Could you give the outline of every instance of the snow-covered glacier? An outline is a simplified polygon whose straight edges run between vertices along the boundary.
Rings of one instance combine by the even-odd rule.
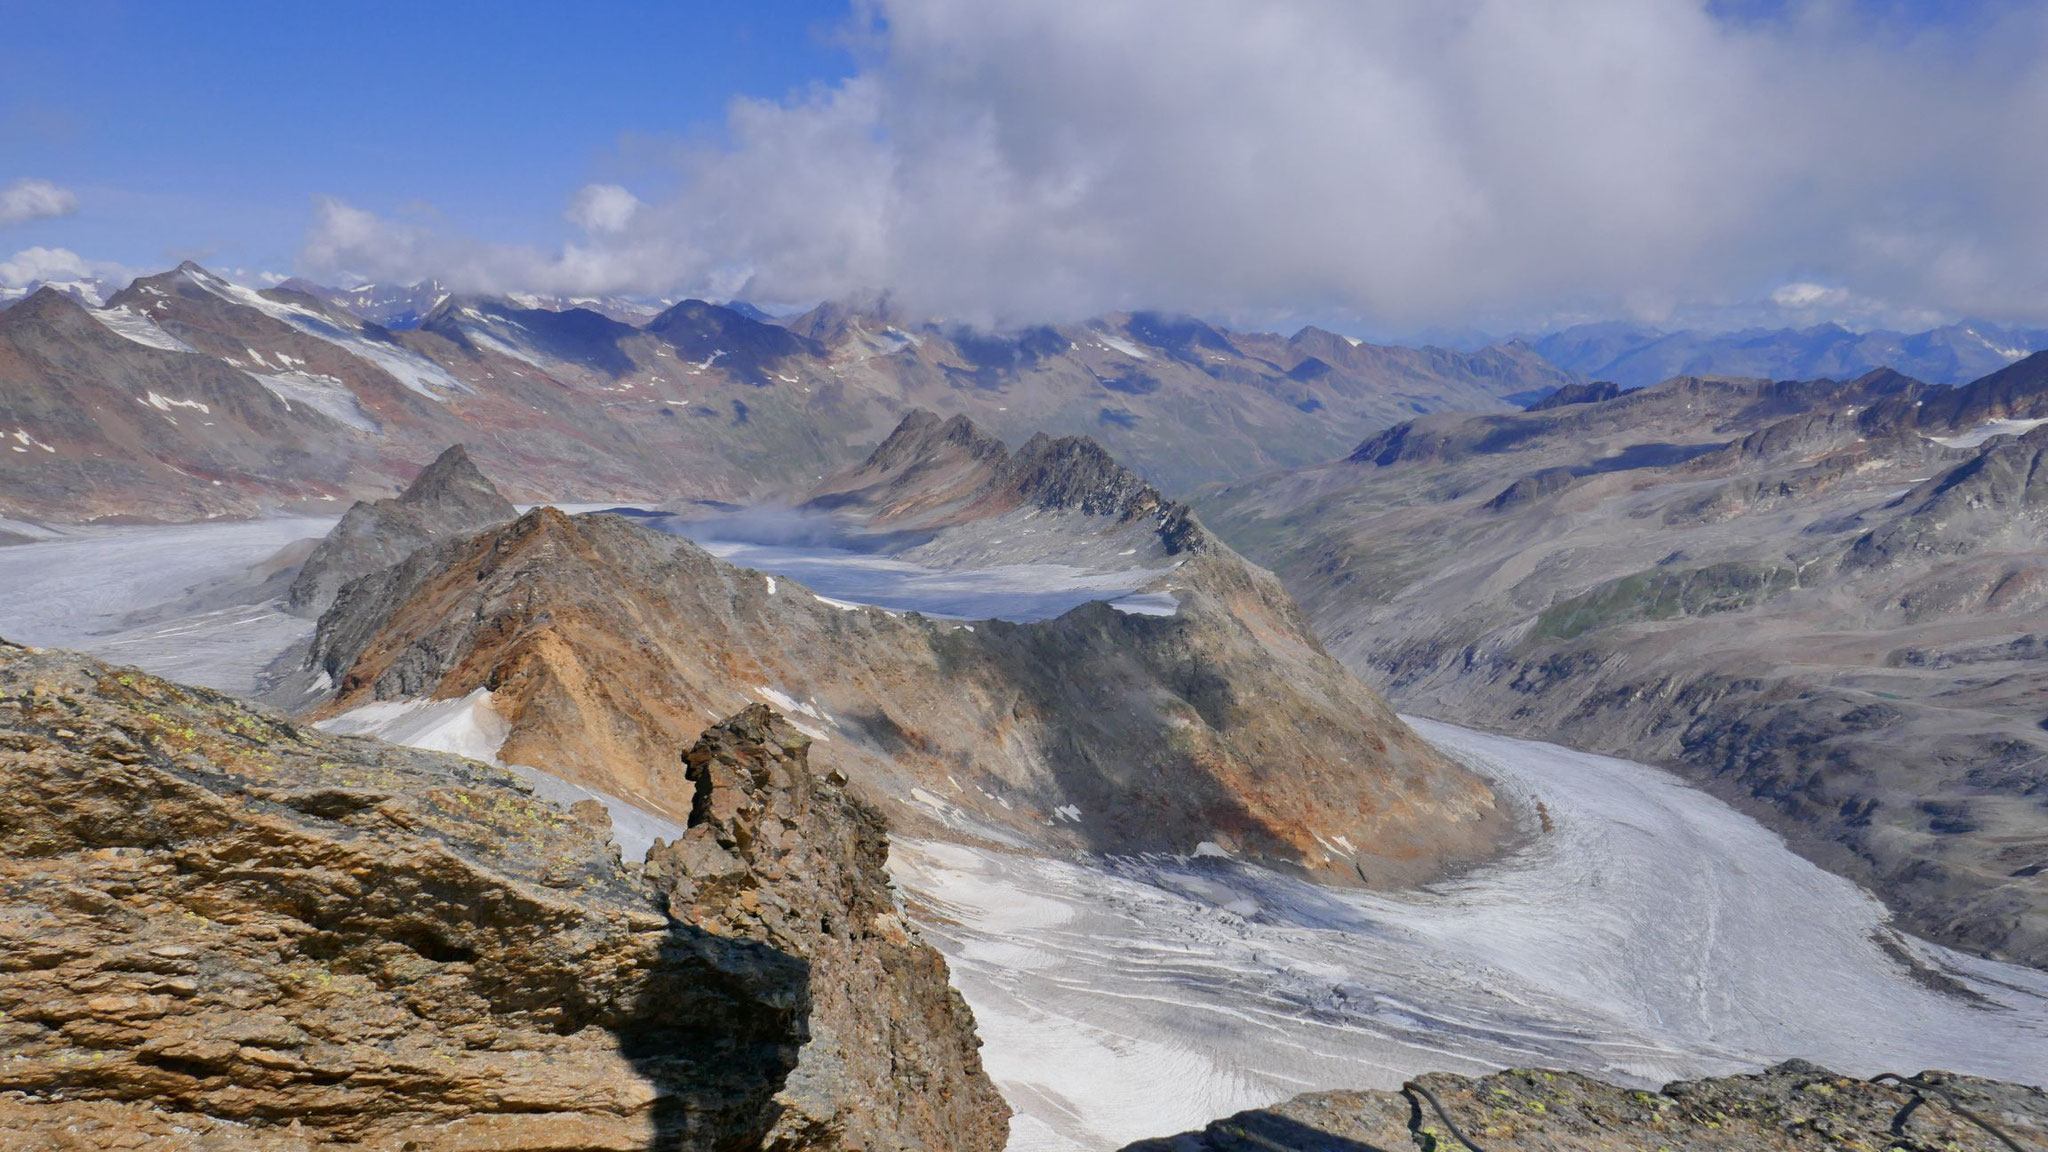
[[[984,1061],[1016,1110],[1012,1150],[1109,1149],[1321,1087],[1393,1087],[1423,1070],[1478,1072],[1509,1066],[1561,1066],[1646,1085],[1804,1057],[1853,1074],[1943,1068],[2038,1083],[2048,1071],[2048,974],[1962,955],[1894,932],[1872,895],[1794,855],[1773,832],[1667,773],[1630,762],[1409,718],[1427,738],[1552,815],[1553,830],[1499,861],[1424,891],[1385,894],[1325,889],[1265,870],[1214,859],[1059,859],[930,841],[897,843],[894,870],[920,924],[945,953],[985,1037]]]

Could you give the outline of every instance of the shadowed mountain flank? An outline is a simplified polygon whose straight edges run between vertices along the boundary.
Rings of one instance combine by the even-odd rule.
[[[517,511],[472,463],[463,445],[457,444],[442,452],[398,497],[354,504],[305,561],[287,594],[286,607],[297,614],[318,616],[347,582],[396,563],[430,542],[515,518]]]
[[[894,918],[883,870],[887,842],[879,819],[806,767],[803,739],[761,708],[713,728],[669,773],[706,801],[703,815],[641,875],[621,865],[601,813],[552,806],[500,767],[317,731],[224,697],[73,655],[0,647],[0,886],[9,895],[0,926],[12,963],[0,967],[0,1052],[12,1090],[0,1104],[0,1142],[19,1147],[280,1151],[330,1145],[369,1148],[610,1150],[757,1147],[999,1148],[1005,1111],[980,1071],[970,1017],[947,985],[944,963]]]

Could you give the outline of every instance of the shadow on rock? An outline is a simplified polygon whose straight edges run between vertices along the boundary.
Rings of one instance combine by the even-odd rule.
[[[799,1050],[808,1038],[811,969],[808,962],[756,941],[719,937],[688,925],[674,924],[628,1018],[614,1029],[621,1052],[658,1095],[652,1109],[654,1135],[648,1152],[683,1152],[757,1147],[783,1112],[775,1098],[797,1063]]]

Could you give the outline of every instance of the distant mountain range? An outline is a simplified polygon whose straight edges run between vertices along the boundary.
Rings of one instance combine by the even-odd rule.
[[[1675,377],[1718,375],[1784,380],[1851,379],[1881,367],[1930,383],[1960,385],[1998,370],[2037,350],[2048,349],[2048,329],[2023,329],[1967,322],[1911,333],[1886,330],[1855,332],[1831,323],[1804,328],[1756,329],[1719,333],[1684,330],[1669,332],[1622,321],[1580,325],[1522,339],[1554,366],[1590,380],[1607,380],[1629,387],[1647,387]]]
[[[1504,411],[1574,380],[1518,343],[1466,352],[1373,345],[1310,327],[1290,335],[1230,332],[1193,319],[1141,312],[1004,332],[903,315],[886,297],[829,302],[778,324],[755,310],[688,299],[644,316],[644,302],[460,296],[434,285],[336,290],[299,282],[257,291],[191,264],[135,281],[94,307],[90,295],[44,286],[0,314],[0,517],[72,522],[111,516],[171,521],[251,514],[264,507],[389,495],[448,443],[465,442],[517,500],[701,499],[750,502],[794,493],[859,458],[913,408],[970,416],[996,436],[1091,435],[1168,491],[1310,463],[1402,418],[1442,410]]]

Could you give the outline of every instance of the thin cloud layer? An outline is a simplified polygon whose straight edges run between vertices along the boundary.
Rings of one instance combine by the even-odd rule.
[[[78,198],[73,192],[46,180],[22,178],[0,188],[0,227],[11,227],[40,219],[70,215],[78,211]]]
[[[398,279],[433,276],[479,290],[699,292],[802,301],[886,285],[909,307],[989,320],[1031,320],[1142,306],[1238,316],[1350,315],[1376,327],[1539,320],[1567,313],[1657,317],[1744,305],[1807,316],[1835,301],[1866,319],[1944,314],[2048,322],[2048,156],[2035,147],[2048,123],[2048,14],[2017,6],[1938,28],[1891,25],[1845,3],[1810,3],[1768,20],[1723,20],[1702,0],[1315,0],[1140,2],[1053,0],[995,6],[964,0],[880,0],[871,12],[872,54],[855,78],[776,102],[735,102],[724,146],[678,157],[678,195],[649,204],[611,184],[580,190],[566,212],[583,235],[559,250],[484,244],[324,202],[304,251],[309,267]]]

